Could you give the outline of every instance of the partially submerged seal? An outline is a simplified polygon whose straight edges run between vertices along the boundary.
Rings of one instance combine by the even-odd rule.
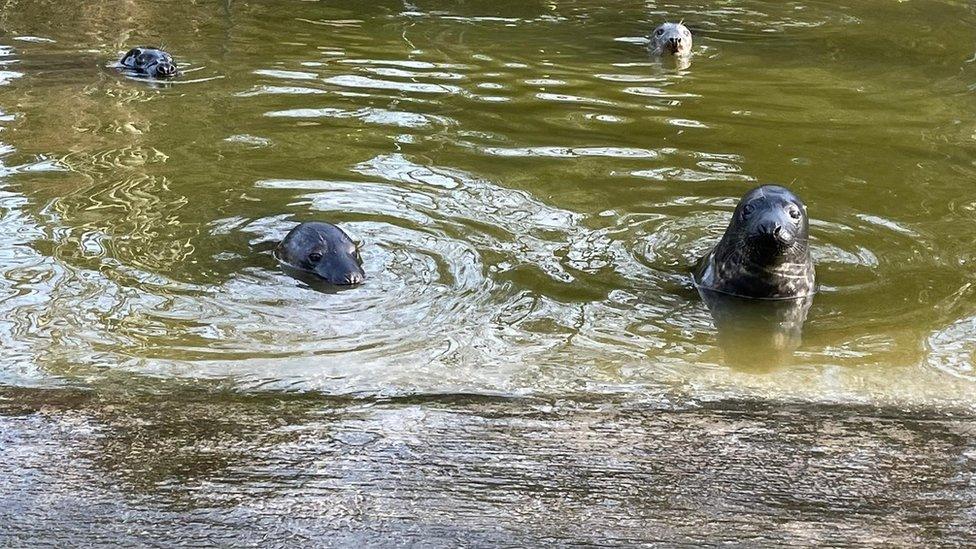
[[[652,52],[657,55],[663,55],[668,54],[683,57],[690,55],[693,41],[692,35],[689,29],[681,23],[675,23],[665,22],[656,28],[652,33],[650,37],[650,48]]]
[[[160,49],[147,47],[137,47],[128,51],[120,60],[118,66],[122,69],[141,76],[147,76],[153,78],[170,78],[178,76],[179,72],[172,56],[168,53]]]
[[[366,280],[357,246],[344,231],[332,224],[321,222],[305,222],[293,228],[278,245],[274,253],[276,258],[287,266],[314,274],[328,282],[339,285],[350,285],[361,284]]]
[[[808,220],[806,207],[800,199],[786,188],[774,185],[766,185],[754,189],[745,194],[737,206],[724,236],[715,248],[701,260],[694,274],[695,285],[700,288],[740,297],[759,299],[788,299],[808,296],[815,293],[815,272],[808,246]]]

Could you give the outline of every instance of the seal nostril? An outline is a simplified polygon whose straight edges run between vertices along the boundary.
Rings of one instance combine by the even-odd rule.
[[[786,230],[784,226],[777,224],[773,230],[773,235],[775,239],[779,242],[783,244],[791,244],[794,240],[794,236],[790,231]]]

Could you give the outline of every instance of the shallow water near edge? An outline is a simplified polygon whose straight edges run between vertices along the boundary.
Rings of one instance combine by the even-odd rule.
[[[7,489],[0,523],[13,524],[26,495],[49,491],[63,513],[15,524],[46,536],[80,517],[70,501],[101,502],[90,519],[126,510],[143,523],[191,510],[229,530],[228,538],[257,543],[246,506],[271,506],[259,523],[305,507],[289,527],[296,538],[345,527],[392,528],[407,540],[458,539],[487,543],[565,543],[586,534],[569,526],[603,494],[605,540],[909,543],[972,535],[972,416],[974,408],[976,177],[976,8],[965,2],[299,2],[10,2],[0,8],[0,366],[0,436],[12,457],[0,480]],[[759,183],[786,184],[808,204],[820,290],[788,352],[746,360],[766,334],[723,339],[689,278],[690,266],[721,236],[738,196]],[[361,243],[367,284],[328,292],[288,276],[272,258],[271,248],[297,221],[337,222]],[[163,44],[182,65],[183,76],[166,85],[126,78],[108,67],[126,48]],[[684,19],[695,33],[694,57],[686,68],[648,57],[643,37],[662,19]],[[701,470],[703,483],[744,484],[742,493],[711,494],[731,507],[718,510],[678,489],[646,487]],[[746,508],[781,519],[778,537],[724,535],[701,525],[750,522],[729,517]],[[33,453],[53,440],[45,459],[73,461],[75,478],[122,478],[122,484],[64,485]],[[870,517],[907,502],[909,519],[870,526]],[[688,525],[668,513],[643,534],[640,527],[664,509],[698,510]],[[173,459],[138,463],[140,436]],[[445,490],[428,517],[409,516],[408,505],[436,495]],[[481,460],[526,464],[508,476],[479,469]],[[347,452],[337,463],[315,462],[329,477],[307,476],[317,453]],[[667,455],[647,446],[652,439],[675,454],[693,455],[667,471]],[[537,513],[548,513],[564,534],[534,524]],[[757,454],[763,473],[754,481],[747,456]],[[107,528],[104,543],[126,541],[120,530]],[[334,506],[324,527],[310,521]],[[863,484],[832,492],[839,479]],[[794,452],[797,463],[768,458]],[[795,467],[813,470],[809,485]],[[161,507],[142,505],[161,494]]]

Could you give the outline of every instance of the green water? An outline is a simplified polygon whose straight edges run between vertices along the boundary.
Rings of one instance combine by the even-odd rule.
[[[10,77],[0,94],[8,152],[4,202],[3,339],[9,353],[0,374],[9,385],[155,383],[153,378],[216,379],[242,389],[289,389],[337,394],[466,392],[555,394],[578,391],[692,391],[800,396],[816,400],[972,401],[974,207],[973,44],[969,41],[976,15],[965,3],[746,3],[645,6],[639,3],[387,4],[262,2],[253,4],[84,4],[48,10],[10,5],[4,10]],[[687,268],[717,240],[739,195],[766,181],[787,184],[809,203],[820,292],[793,360],[762,375],[726,364],[706,308],[690,288]],[[330,296],[311,290],[280,272],[267,247],[299,220],[338,222],[361,242],[369,284]],[[104,66],[131,44],[165,44],[185,66],[185,77],[165,88],[123,78]],[[684,71],[645,56],[642,36],[654,22],[679,12],[696,31],[695,57]]]
[[[307,480],[281,473],[289,459],[262,473],[281,484],[264,484],[236,460],[282,429],[326,429],[314,400],[353,397],[366,404],[454,395],[542,400],[549,422],[569,421],[551,408],[638,406],[633,418],[613,416],[620,448],[644,443],[640,430],[681,438],[681,421],[647,419],[640,402],[754,402],[971,411],[976,403],[976,274],[976,9],[968,2],[911,1],[481,2],[420,1],[13,2],[0,5],[0,116],[3,172],[0,189],[0,380],[6,413],[34,419],[0,428],[22,457],[52,428],[64,453],[94,460],[81,478],[120,474],[128,480],[98,497],[138,503],[158,490],[226,482],[236,490],[226,501],[272,504],[260,494],[301,494]],[[761,351],[749,337],[720,341],[709,311],[690,285],[689,267],[719,239],[738,197],[762,182],[786,184],[808,204],[819,291],[797,344],[773,364],[727,359]],[[330,411],[365,432],[406,437],[375,455],[384,472],[422,441],[437,445],[447,463],[502,442],[503,426],[485,427],[472,418],[497,412],[453,403],[448,413],[412,400],[390,412]],[[326,293],[287,276],[269,250],[297,221],[334,221],[361,243],[367,284]],[[842,419],[867,413],[853,408],[831,420],[874,452],[896,443],[952,461],[972,454],[972,441],[951,425],[935,435],[904,426],[890,439]],[[167,86],[127,79],[108,67],[126,48],[163,44],[182,65],[183,76]],[[972,516],[960,509],[957,523],[817,538],[830,524],[792,530],[778,540],[912,543],[970,529]],[[695,34],[694,56],[685,68],[648,56],[643,38],[659,21],[683,19]],[[372,501],[359,476],[349,496],[335,478],[324,488],[348,495],[330,526],[374,512],[401,520],[408,512]],[[213,461],[141,462],[129,441],[142,437],[164,448],[209,447]],[[606,450],[555,435],[553,455],[601,457]],[[545,508],[508,493],[470,505],[491,517],[510,495],[526,517]],[[785,440],[777,452],[817,455],[817,435]],[[414,426],[456,422],[458,434],[411,438]],[[718,436],[746,423],[723,416],[698,436]],[[15,460],[0,484],[11,486],[37,463]],[[640,528],[611,513],[601,525],[635,527],[618,540],[641,541]],[[90,431],[106,438],[95,459],[76,438]],[[478,529],[422,532],[419,539],[462,539]],[[450,473],[407,479],[436,493]],[[530,484],[547,461],[529,462],[526,476],[508,482]],[[209,508],[190,496],[173,498],[177,510]],[[241,412],[240,429],[204,428]],[[778,429],[776,413],[753,420],[755,429]],[[881,468],[869,473],[880,485],[900,479]],[[650,538],[694,541],[663,527]],[[459,504],[444,494],[441,521]],[[582,496],[565,504],[582,514],[589,502]],[[617,482],[640,487],[650,480],[639,474]],[[830,492],[837,478],[825,474],[816,486]],[[895,493],[877,508],[912,499]],[[577,524],[574,514],[556,512],[562,524]],[[57,491],[58,475],[36,485]],[[312,401],[280,401],[293,391]],[[557,539],[540,530],[534,544]],[[715,464],[691,460],[687,471]],[[932,451],[926,435],[946,443]],[[805,423],[802,410],[784,422]],[[935,488],[905,488],[912,497]]]

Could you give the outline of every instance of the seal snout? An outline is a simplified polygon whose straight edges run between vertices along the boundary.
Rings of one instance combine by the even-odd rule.
[[[164,61],[157,64],[155,68],[155,75],[158,77],[171,77],[176,76],[177,72],[176,66],[172,62]]]
[[[796,239],[794,233],[777,220],[771,220],[760,223],[759,228],[759,233],[776,244],[784,247],[792,245]]]
[[[778,224],[773,231],[773,237],[781,244],[785,246],[789,246],[793,244],[796,240],[795,236],[792,232],[787,230]]]
[[[359,263],[357,258],[348,256],[341,254],[336,254],[319,260],[317,263],[312,265],[312,271],[321,278],[336,285],[341,285],[345,286],[361,284],[365,282],[365,273]]]
[[[356,285],[361,284],[365,282],[365,276],[360,270],[355,272],[351,272],[339,279],[336,283],[342,285]]]

